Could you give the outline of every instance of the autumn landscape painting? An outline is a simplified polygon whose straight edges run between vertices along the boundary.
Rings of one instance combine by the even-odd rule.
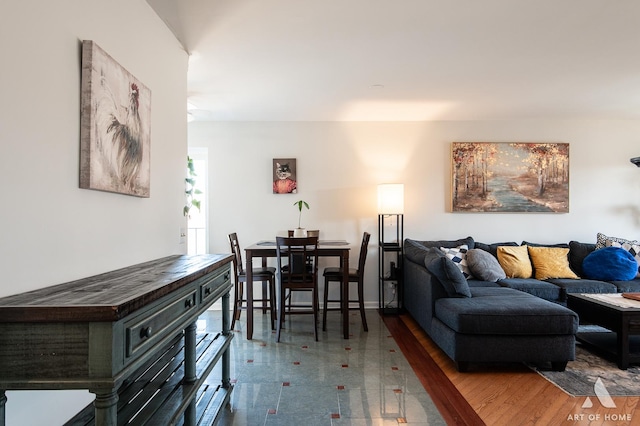
[[[569,209],[569,143],[501,143],[479,142],[453,142],[452,147],[452,212],[536,212],[567,213]]]

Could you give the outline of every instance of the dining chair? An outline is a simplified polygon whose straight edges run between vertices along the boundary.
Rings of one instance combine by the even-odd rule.
[[[230,245],[234,256],[233,259],[235,286],[232,320],[230,328],[234,329],[236,320],[240,319],[241,310],[246,309],[247,297],[255,297],[251,294],[244,295],[244,284],[247,278],[245,269],[242,259],[242,251],[238,240],[237,233],[230,233],[229,238]],[[275,275],[276,269],[273,267],[262,267],[254,268],[251,264],[246,267],[252,267],[252,282],[262,282],[262,297],[258,299],[253,298],[252,301],[262,303],[258,306],[254,305],[254,308],[262,308],[263,314],[270,310],[271,322],[271,328],[274,329],[276,311],[275,294]]]
[[[279,286],[278,311],[276,331],[276,341],[280,342],[281,331],[285,315],[313,314],[314,332],[315,341],[318,341],[317,325],[318,319],[318,297],[317,274],[318,253],[317,251],[318,237],[295,238],[283,237],[276,237],[277,274]],[[300,302],[291,302],[295,292],[311,292],[311,301],[307,304]]]
[[[326,331],[326,323],[327,311],[340,311],[343,291],[343,269],[340,267],[329,267],[324,269],[324,295],[323,300],[324,304],[323,315],[323,331]],[[364,282],[364,270],[370,237],[370,233],[364,232],[361,245],[358,265],[357,269],[353,268],[349,268],[348,283],[357,283],[357,299],[348,300],[349,310],[359,310],[363,325],[364,331],[368,331],[364,306],[363,292]],[[340,299],[328,299],[330,282],[336,282],[340,284],[339,289]],[[327,303],[335,303],[339,302],[338,307],[329,308]],[[352,307],[351,303],[357,303],[357,306]]]

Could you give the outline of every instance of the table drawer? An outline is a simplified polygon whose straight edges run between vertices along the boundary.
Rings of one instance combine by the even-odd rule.
[[[125,324],[126,336],[126,357],[135,356],[137,353],[146,351],[150,347],[170,334],[180,331],[184,328],[184,318],[191,315],[197,311],[197,289],[192,289],[191,291],[182,294],[165,302],[161,302],[161,306],[152,309]]]
[[[224,283],[230,282],[231,271],[229,265],[203,278],[199,284],[200,294],[200,304],[207,305],[210,301],[212,302],[219,298],[225,289]]]

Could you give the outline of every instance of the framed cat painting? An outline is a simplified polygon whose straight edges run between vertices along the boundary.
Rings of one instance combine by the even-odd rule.
[[[280,194],[297,193],[297,180],[296,159],[286,158],[281,159],[273,159],[273,170],[272,183],[273,181],[272,189],[274,194]]]

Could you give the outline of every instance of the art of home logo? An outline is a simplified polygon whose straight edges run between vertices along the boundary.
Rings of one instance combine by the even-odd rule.
[[[582,413],[575,414],[569,414],[567,421],[586,420],[592,421],[604,419],[606,421],[626,421],[630,422],[632,418],[632,414],[618,413],[607,413],[603,415],[599,413],[588,414]],[[606,408],[616,408],[616,404],[611,397],[602,380],[599,377],[594,384],[594,392],[599,403]],[[591,408],[595,405],[590,396],[586,398],[581,407],[583,408]]]
[[[598,378],[594,385],[594,390],[595,394],[601,405],[607,408],[617,408],[614,402],[606,388],[601,378]],[[582,408],[589,408],[593,407],[593,403],[590,397],[587,397],[582,405]]]

